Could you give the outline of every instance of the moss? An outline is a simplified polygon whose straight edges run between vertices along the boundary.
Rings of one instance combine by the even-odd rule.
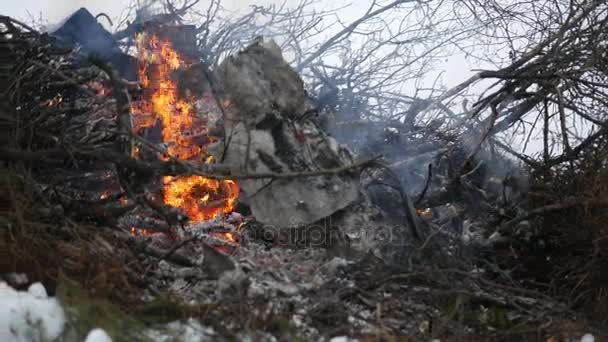
[[[142,333],[146,326],[142,321],[137,319],[132,315],[127,314],[115,305],[104,299],[92,298],[82,289],[78,283],[64,277],[59,278],[57,292],[57,296],[63,305],[66,312],[67,320],[68,325],[63,339],[66,341],[79,340],[83,340],[89,331],[95,328],[103,328],[116,342],[125,341],[147,341],[142,337]]]
[[[217,304],[207,304],[187,305],[168,298],[164,298],[158,299],[146,304],[134,311],[134,315],[147,324],[151,324],[168,323],[177,320],[185,319],[191,317],[203,318],[204,317],[213,310],[217,308]]]
[[[273,315],[266,320],[265,324],[265,330],[274,333],[279,336],[283,335],[284,336],[293,336],[297,334],[295,327],[292,323],[290,319],[286,317],[278,315]]]
[[[460,321],[464,324],[473,327],[477,327],[485,331],[501,330],[502,331],[516,331],[518,327],[518,322],[509,318],[510,309],[499,305],[479,305],[478,302],[468,296],[459,294],[460,295],[445,297],[439,302],[444,315],[448,320],[455,321]]]
[[[216,304],[208,304],[186,305],[169,298],[155,300],[139,307],[126,310],[106,299],[90,297],[86,290],[81,287],[79,283],[64,276],[60,276],[57,296],[63,305],[67,316],[68,326],[62,340],[67,341],[83,340],[88,332],[95,328],[103,328],[115,342],[128,341],[147,341],[151,340],[144,335],[144,331],[149,328],[158,328],[167,323],[186,319],[191,317],[203,320],[213,311],[218,308]]]
[[[486,330],[509,330],[514,327],[514,325],[509,318],[509,310],[503,307],[496,306],[486,307],[481,307],[480,307],[467,311],[464,316],[465,323],[478,326]]]

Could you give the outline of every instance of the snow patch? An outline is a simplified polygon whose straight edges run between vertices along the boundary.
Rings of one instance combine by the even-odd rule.
[[[5,283],[0,281],[0,340],[9,342],[34,341],[49,341],[58,338],[64,330],[65,322],[65,316],[63,310],[58,301],[54,298],[49,298],[43,285],[39,283],[32,284],[27,291],[16,291]]]
[[[90,331],[85,340],[85,342],[112,342],[112,340],[110,336],[102,329],[97,328]]]
[[[336,336],[338,337],[334,337],[329,341],[332,342],[355,342],[359,341],[357,339],[353,339],[347,336]]]

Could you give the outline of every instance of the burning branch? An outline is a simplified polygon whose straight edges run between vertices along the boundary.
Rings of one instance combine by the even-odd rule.
[[[0,146],[0,155],[4,161],[13,162],[22,162],[28,164],[40,163],[50,165],[58,165],[71,156],[82,162],[91,161],[98,161],[113,162],[144,179],[149,179],[160,174],[175,176],[189,176],[194,175],[217,180],[270,179],[288,179],[327,176],[357,171],[367,168],[377,166],[382,157],[378,156],[336,168],[311,171],[293,172],[287,172],[243,173],[227,165],[217,164],[194,166],[186,162],[177,160],[169,161],[144,161],[125,156],[110,149],[91,151],[73,149],[69,150],[59,149],[34,151],[16,150]]]

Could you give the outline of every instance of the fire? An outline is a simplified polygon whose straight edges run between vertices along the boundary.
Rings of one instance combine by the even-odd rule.
[[[159,36],[144,33],[137,36],[139,68],[139,77],[144,93],[142,101],[134,102],[132,110],[133,116],[133,126],[136,131],[161,126],[161,138],[166,147],[166,155],[161,157],[166,160],[173,158],[180,160],[197,160],[209,163],[214,159],[206,154],[206,146],[200,146],[193,137],[206,135],[206,120],[196,115],[196,98],[192,97],[182,98],[178,96],[177,83],[173,76],[175,71],[189,65],[172,46],[168,40],[163,40]],[[231,212],[235,205],[240,190],[234,181],[209,179],[201,176],[176,177],[164,176],[162,180],[164,202],[169,205],[181,209],[195,222],[213,219],[219,215]],[[133,151],[133,156],[140,156],[140,150]]]
[[[223,213],[230,213],[234,207],[236,200],[236,196],[225,196],[228,194],[238,194],[238,188],[235,182],[229,180],[225,181],[220,181],[206,178],[201,176],[177,177],[166,176],[163,178],[164,190],[164,202],[174,207],[180,208],[185,211],[194,222],[198,222],[212,219]]]
[[[224,234],[224,238],[228,241],[234,243],[236,242],[236,239],[233,233],[229,232],[225,233]]]
[[[141,228],[131,227],[130,230],[131,235],[138,236],[149,236],[154,234],[154,232],[152,232],[146,229]]]

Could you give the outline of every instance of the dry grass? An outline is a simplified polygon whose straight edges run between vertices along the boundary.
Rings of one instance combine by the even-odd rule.
[[[60,278],[65,276],[76,281],[93,297],[110,298],[125,306],[137,304],[141,289],[136,286],[141,283],[142,269],[137,258],[128,246],[116,240],[107,228],[76,223],[61,215],[49,215],[43,200],[30,191],[26,181],[11,170],[5,169],[2,173],[2,197],[4,201],[0,218],[3,228],[0,232],[0,245],[3,251],[0,273],[18,272],[27,274],[30,281],[42,282],[50,293],[54,293]]]
[[[3,226],[0,232],[0,239],[3,251],[2,262],[0,266],[0,273],[15,272],[26,273],[32,281],[42,281],[51,290],[55,288],[57,273],[61,261],[59,256],[55,252],[56,248],[55,239],[52,233],[56,226],[38,219],[33,207],[34,197],[32,193],[28,192],[22,181],[12,173],[4,169],[1,176],[2,187],[1,185],[2,210],[0,217]]]

